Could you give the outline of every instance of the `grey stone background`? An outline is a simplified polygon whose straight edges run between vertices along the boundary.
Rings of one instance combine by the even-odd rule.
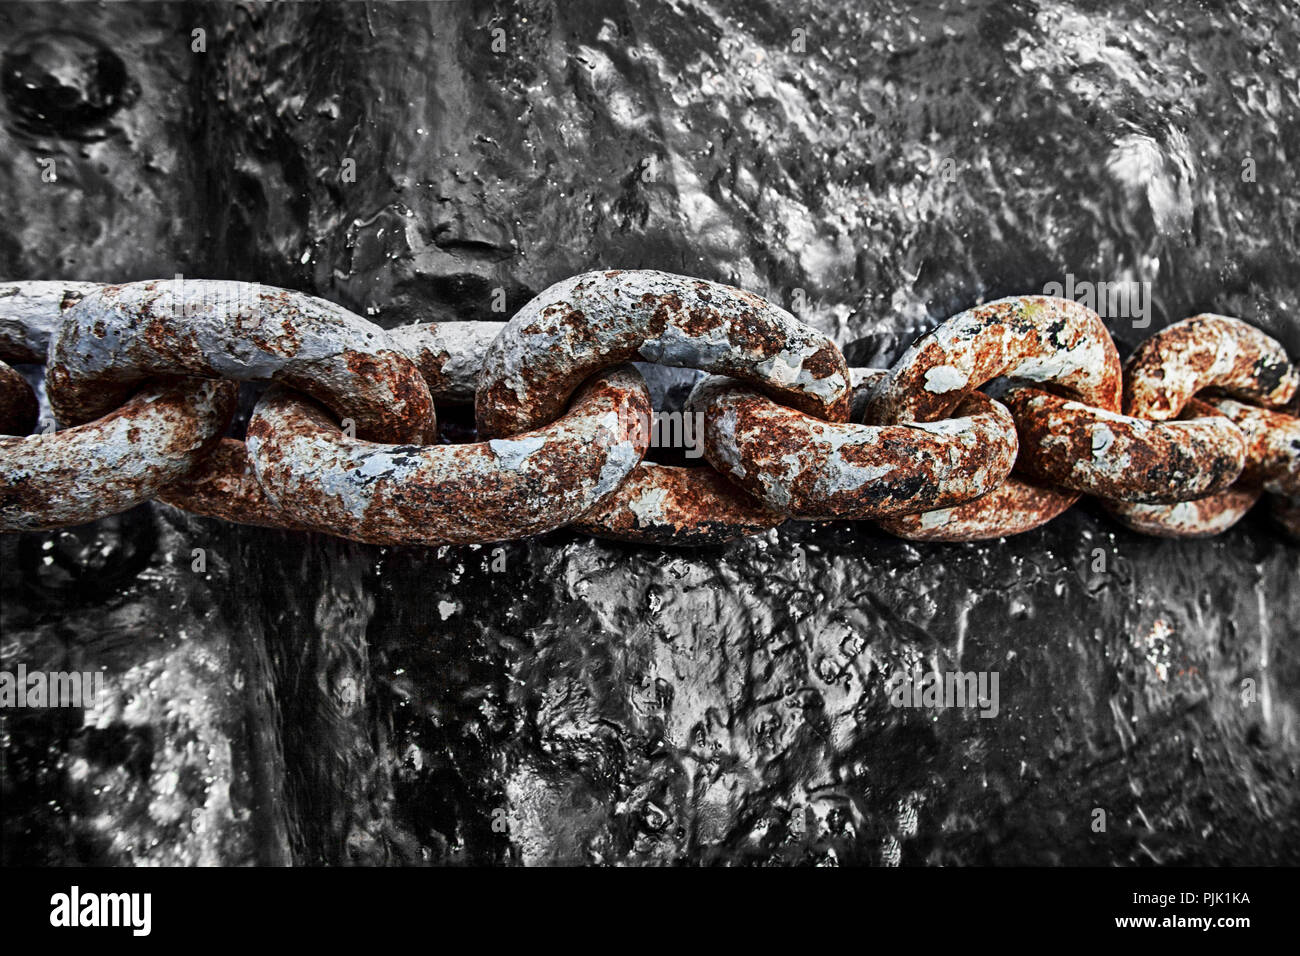
[[[107,669],[111,702],[97,710],[0,714],[4,863],[630,863],[1011,864],[1297,863],[1300,859],[1297,591],[1300,552],[1259,515],[1214,541],[1170,542],[1133,536],[1084,504],[1047,527],[1003,542],[912,546],[863,524],[795,525],[723,548],[687,552],[601,542],[566,532],[490,548],[398,549],[222,524],[151,505],[82,529],[0,538],[0,655],[6,668]],[[175,275],[246,279],[313,291],[389,326],[443,317],[492,319],[491,289],[506,288],[511,311],[554,280],[594,267],[659,268],[739,284],[789,306],[802,288],[805,320],[835,337],[854,364],[886,364],[917,334],[974,302],[1076,278],[1152,282],[1153,329],[1207,308],[1258,323],[1300,355],[1295,274],[1300,32],[1286,0],[1211,11],[1196,3],[541,2],[512,3],[13,3],[0,6],[4,83],[0,136],[0,274],[117,281]],[[1000,672],[999,716],[891,708],[884,677],[910,667]],[[1121,352],[1148,334],[1111,319]],[[58,182],[42,182],[40,158],[55,159]],[[339,180],[344,158],[356,161],[356,183]]]

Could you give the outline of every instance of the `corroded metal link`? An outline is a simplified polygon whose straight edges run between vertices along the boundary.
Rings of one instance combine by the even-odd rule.
[[[442,544],[505,540],[554,530],[595,507],[624,481],[645,452],[649,437],[633,423],[649,416],[649,397],[640,373],[628,365],[597,376],[580,389],[567,413],[551,425],[510,438],[458,445],[381,445],[344,436],[321,407],[282,388],[273,388],[261,398],[248,428],[248,452],[262,487],[282,511],[309,527],[356,540],[382,544]]]
[[[0,361],[0,434],[21,436],[27,434],[35,424],[39,409],[34,393],[23,376],[3,361]]]
[[[158,501],[191,513],[242,524],[291,530],[311,530],[281,510],[262,487],[249,460],[245,442],[223,437],[193,469],[179,480],[161,489],[157,496]]]
[[[507,324],[486,355],[475,403],[481,435],[508,436],[553,420],[574,388],[589,375],[615,362],[637,360],[673,366],[698,368],[750,382],[784,403],[826,420],[845,421],[850,410],[850,385],[846,362],[833,342],[759,296],[727,285],[654,271],[589,272],[554,284],[525,305]]]
[[[474,403],[480,368],[490,345],[504,327],[504,323],[476,321],[452,321],[423,323],[393,328],[388,333],[395,346],[415,363],[436,402],[448,404],[470,404]]]
[[[576,530],[617,540],[686,546],[714,544],[768,530],[786,519],[770,512],[763,505],[707,467],[689,468],[641,461],[618,490],[572,526]],[[164,490],[159,499],[196,514],[251,524],[288,528],[302,527],[272,503],[258,483],[240,442],[223,441],[191,476]],[[487,345],[503,326],[496,322],[446,322],[404,326],[389,331],[395,343],[417,364],[436,402],[452,404],[473,401],[475,377]]]
[[[1245,442],[1239,428],[1213,409],[1198,402],[1189,403],[1182,421],[1156,422],[1106,411],[1033,388],[1014,388],[1002,398],[1015,419],[1020,441],[1018,468],[1026,474],[1063,487],[1111,499],[1154,504],[1175,503],[1226,489],[1240,475],[1245,459]]]
[[[1120,364],[1114,344],[1097,313],[1073,301],[1043,296],[1023,296],[999,300],[971,309],[946,321],[907,350],[868,404],[867,420],[878,425],[933,420],[949,414],[967,395],[986,383],[1005,376],[1013,381],[1045,383],[1087,404],[1110,412],[1118,409],[1121,391]],[[977,540],[1020,533],[1057,516],[1077,500],[1078,492],[1065,492],[1012,476],[995,491],[973,502],[928,513],[928,518],[895,519],[881,525],[895,534],[929,540]]]
[[[35,400],[25,381],[5,365],[3,390],[10,393],[21,384],[17,412],[0,411],[0,416],[17,415],[8,428],[22,436],[0,440],[0,531],[39,530],[83,523],[129,509],[155,496],[165,485],[190,471],[217,439],[235,411],[236,385],[210,382],[148,388],[121,407],[92,422],[57,433],[25,435],[35,421]],[[44,363],[50,341],[65,318],[65,312],[102,287],[95,283],[39,281],[0,285],[0,357],[14,362]]]
[[[234,383],[211,381],[144,389],[125,404],[94,422],[53,433],[0,439],[0,531],[40,530],[80,524],[123,511],[154,497],[161,488],[187,473],[218,438],[234,412],[238,389]]]
[[[1071,300],[1040,296],[1017,296],[981,305],[948,319],[910,347],[890,371],[890,378],[879,388],[868,409],[868,421],[879,424],[935,420],[948,414],[966,395],[1002,375],[1027,382],[1048,383],[1090,405],[1108,410],[1118,410],[1121,391],[1120,367],[1114,343],[1097,313]]]
[[[1265,492],[1300,497],[1300,418],[1226,398],[1209,398],[1207,404],[1232,421],[1244,435],[1247,447],[1246,459],[1247,465],[1242,477],[1244,483],[1261,486]]]
[[[1124,410],[1129,415],[1160,420],[1176,417],[1189,399],[1201,390],[1211,388],[1270,407],[1283,406],[1295,395],[1300,376],[1278,341],[1238,319],[1212,314],[1203,314],[1173,324],[1144,341],[1125,364]]]
[[[0,360],[41,365],[46,361],[49,343],[62,320],[62,313],[86,296],[102,287],[101,283],[50,281],[29,281],[0,283]]]
[[[24,436],[34,427],[39,409],[34,395],[21,374],[4,363],[44,364],[49,342],[62,319],[62,312],[78,302],[87,294],[101,288],[99,283],[48,281],[26,281],[14,283],[0,283],[0,434]]]
[[[777,511],[801,519],[849,518],[862,519],[947,507],[982,496],[1004,482],[1016,458],[1017,440],[1013,421],[1006,409],[983,394],[973,393],[965,398],[952,419],[884,426],[825,422],[779,404],[733,379],[710,377],[695,386],[687,406],[705,413],[704,455],[713,467]]]
[[[681,467],[642,461],[617,490],[594,509],[576,520],[571,528],[600,537],[636,542],[690,547],[718,544],[771,529],[784,522],[785,516],[769,510],[709,467]]]
[[[849,415],[850,382],[846,363],[833,342],[759,296],[726,285],[653,271],[587,273],[555,284],[525,305],[490,346],[483,367],[475,405],[481,434],[509,435],[551,419],[575,385],[588,374],[613,362],[635,359],[660,364],[725,372],[744,379],[819,417],[843,420]],[[627,540],[663,542],[670,532],[677,543],[713,543],[771,528],[782,521],[738,487],[703,468],[685,468],[642,463],[610,500],[585,517],[578,527],[595,534]]]
[[[188,476],[160,492],[158,500],[191,513],[251,525],[301,530],[304,526],[281,511],[260,486],[242,442],[224,439]],[[504,324],[489,322],[432,322],[399,327],[388,331],[395,346],[412,360],[423,377],[435,402],[449,404],[470,404],[474,401],[475,383],[485,350]]]
[[[1125,410],[1130,414],[1159,419],[1177,416],[1196,393],[1209,388],[1270,406],[1283,406],[1295,396],[1300,376],[1278,341],[1239,320],[1205,313],[1171,325],[1143,342],[1126,363]],[[1221,533],[1241,519],[1259,498],[1262,490],[1256,478],[1247,477],[1225,491],[1186,503],[1195,507],[1142,505],[1116,501],[1107,502],[1107,509],[1125,525],[1141,533],[1172,537],[1199,537]],[[1247,434],[1244,476],[1257,473],[1261,464],[1258,455],[1267,451]]]
[[[1236,484],[1224,492],[1195,500],[1166,505],[1151,505],[1110,502],[1107,507],[1118,519],[1132,530],[1148,535],[1162,537],[1204,537],[1216,535],[1232,527],[1256,504],[1263,492],[1259,487]]]
[[[432,398],[417,369],[380,328],[332,303],[300,293],[248,283],[213,280],[160,280],[102,287],[68,309],[50,346],[46,382],[50,400],[59,420],[76,424],[106,413],[148,378],[191,376],[241,381],[270,380],[302,390],[356,423],[358,435],[386,441],[431,441],[435,433]]]
[[[907,539],[941,542],[960,542],[990,538],[990,515],[995,516],[997,536],[1005,536],[1027,532],[1060,515],[1077,501],[1078,493],[1013,475],[982,498],[950,508],[885,518],[878,521],[880,527],[890,533]]]

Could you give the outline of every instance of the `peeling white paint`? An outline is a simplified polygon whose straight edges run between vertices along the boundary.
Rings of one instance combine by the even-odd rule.
[[[1091,446],[1094,457],[1103,458],[1115,442],[1115,435],[1106,425],[1098,423],[1091,427]]]
[[[963,389],[969,380],[968,375],[952,365],[940,365],[927,370],[925,374],[925,390],[935,393],[945,393]]]
[[[504,467],[511,470],[518,470],[529,456],[544,447],[546,440],[544,435],[533,435],[514,439],[494,439],[489,441],[488,445]]]
[[[947,508],[943,509],[938,509],[922,513],[919,520],[920,527],[925,530],[929,530],[947,525],[954,515],[955,508]]]
[[[667,491],[660,488],[649,488],[642,491],[630,500],[627,507],[636,517],[638,526],[643,527],[653,526],[665,520],[664,506],[667,498]]]

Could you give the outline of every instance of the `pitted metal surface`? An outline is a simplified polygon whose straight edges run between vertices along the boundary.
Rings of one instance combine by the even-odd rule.
[[[27,434],[36,423],[38,412],[38,405],[34,394],[22,375],[4,362],[0,360],[0,434],[21,436]]]
[[[1113,411],[1119,408],[1121,382],[1118,355],[1104,324],[1095,312],[1073,301],[1045,296],[1015,296],[984,304],[950,318],[912,345],[893,367],[868,407],[869,421],[879,424],[934,420],[948,414],[967,394],[1000,377],[1046,384],[1065,391],[1090,405]]]
[[[0,438],[0,531],[24,531],[76,525],[121,512],[156,496],[163,487],[189,473],[229,423],[237,397],[237,386],[229,382],[210,381],[144,389],[125,404],[95,421],[54,433]]]
[[[62,313],[86,296],[102,287],[101,283],[49,281],[34,281],[0,283],[0,360],[36,364],[45,363],[50,341],[61,322]]]
[[[704,457],[723,474],[775,510],[803,519],[834,518],[861,519],[947,507],[982,496],[1004,482],[1015,460],[1017,445],[1014,423],[1006,409],[981,393],[971,393],[949,419],[884,426],[825,422],[779,404],[732,378],[710,377],[696,386],[687,405],[705,414]]]
[[[1161,420],[1174,418],[1197,391],[1212,388],[1269,407],[1283,406],[1295,395],[1300,376],[1278,341],[1238,319],[1213,314],[1202,314],[1171,325],[1144,341],[1125,364],[1124,410],[1130,415]]]
[[[616,491],[598,506],[575,521],[571,527],[599,537],[657,545],[700,546],[721,544],[742,537],[762,533],[786,521],[786,515],[771,510],[709,467],[684,467],[642,461]]]
[[[650,270],[612,271],[585,273],[556,283],[534,298],[510,320],[487,352],[475,401],[480,431],[487,435],[510,435],[553,420],[574,388],[590,374],[613,363],[634,360],[705,370],[751,382],[776,398],[817,417],[834,421],[847,421],[850,409],[850,386],[847,364],[833,342],[758,295],[722,284]]]
[[[37,400],[23,377],[0,360],[0,432],[17,436],[0,440],[0,530],[38,530],[80,524],[129,509],[154,497],[170,482],[191,472],[227,425],[235,409],[237,386],[227,382],[197,382],[143,389],[120,408],[74,429],[28,436],[37,419]],[[0,286],[0,355],[13,361],[41,363],[66,311],[102,287],[98,284],[38,281]]]
[[[1140,344],[1125,366],[1125,408],[1129,413],[1163,420],[1179,414],[1205,389],[1278,408],[1294,399],[1300,375],[1277,340],[1237,319],[1204,313],[1165,328]],[[1131,528],[1146,534],[1173,537],[1199,537],[1221,533],[1242,518],[1261,497],[1263,480],[1290,483],[1289,416],[1271,419],[1253,413],[1238,401],[1224,407],[1200,404],[1196,407],[1226,415],[1243,434],[1244,466],[1241,479],[1226,491],[1167,506],[1108,502],[1109,511]],[[1279,426],[1280,436],[1265,435],[1272,425]]]
[[[597,376],[581,388],[568,411],[553,424],[509,438],[458,445],[383,445],[345,437],[320,407],[277,386],[260,399],[249,426],[247,444],[258,479],[281,510],[306,526],[359,541],[389,544],[433,544],[496,541],[537,534],[563,526],[613,494],[645,454],[648,437],[632,423],[650,414],[648,395],[639,372],[628,365]]]
[[[504,323],[456,321],[423,323],[391,329],[388,333],[397,349],[414,361],[436,402],[449,404],[473,404],[480,370],[489,346],[502,330]]]
[[[1078,493],[1020,477],[1013,473],[999,486],[979,499],[949,508],[883,518],[878,521],[880,527],[892,534],[911,540],[945,542],[974,541],[1017,534],[1032,530],[1060,515],[1078,500]]]
[[[1244,483],[1261,486],[1265,492],[1295,497],[1300,495],[1300,418],[1226,398],[1209,398],[1207,404],[1232,421],[1245,437],[1247,466],[1242,476]]]
[[[1103,410],[1033,388],[1010,389],[1003,399],[1015,419],[1020,439],[1019,469],[1030,476],[1068,488],[1106,498],[1151,504],[1172,503],[1223,490],[1239,477],[1245,460],[1245,443],[1239,429],[1214,409],[1194,401],[1185,411],[1195,406],[1195,417],[1186,414],[1183,420],[1157,422]]]
[[[1160,537],[1205,537],[1222,533],[1242,519],[1259,500],[1262,492],[1258,487],[1235,485],[1224,492],[1193,500],[1167,505],[1147,505],[1108,501],[1107,506],[1114,516],[1132,530],[1148,535]]]
[[[931,421],[949,413],[962,399],[981,386],[1005,377],[1010,382],[1039,382],[1061,390],[1087,404],[1110,412],[1118,409],[1122,385],[1118,353],[1098,314],[1071,300],[1040,296],[1022,296],[997,300],[954,316],[909,348],[867,405],[868,421],[879,424]],[[994,492],[962,507],[942,509],[928,519],[901,520],[881,526],[905,537],[917,536],[926,540],[976,540],[1023,532],[1056,516],[1070,506],[1079,496],[1011,477]]]
[[[291,518],[267,495],[257,478],[243,441],[225,438],[217,442],[186,476],[162,489],[158,495],[158,501],[191,513],[242,524],[298,530],[310,530],[307,526]]]
[[[102,287],[68,309],[50,346],[46,375],[50,400],[60,421],[76,424],[95,418],[120,404],[132,390],[151,377],[193,376],[241,381],[269,380],[295,387],[322,402],[342,418],[353,419],[359,436],[390,441],[431,440],[436,433],[431,396],[417,369],[380,328],[334,304],[303,294],[256,284],[215,280],[157,280]]]

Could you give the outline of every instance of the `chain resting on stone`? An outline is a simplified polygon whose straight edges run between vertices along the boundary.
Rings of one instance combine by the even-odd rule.
[[[660,545],[710,545],[766,531],[788,520],[873,520],[890,533],[916,540],[971,541],[1025,532],[1059,515],[1086,493],[1134,531],[1169,537],[1213,536],[1231,526],[1263,497],[1284,532],[1300,538],[1300,373],[1279,342],[1241,320],[1207,313],[1174,324],[1144,341],[1124,366],[1098,314],[1068,299],[1026,294],[980,305],[947,320],[916,342],[890,369],[851,369],[834,341],[758,295],[714,282],[650,270],[607,270],[574,276],[547,288],[506,323],[434,322],[386,330],[325,299],[252,283],[182,279],[113,284],[48,281],[0,283],[0,532],[34,531],[89,522],[151,500],[232,522],[322,532],[371,543],[431,545],[505,541],[565,527],[602,537]],[[705,370],[682,411],[654,412],[636,361]],[[478,442],[438,444],[434,404],[474,404]],[[241,380],[271,383],[253,410],[246,441],[225,436]],[[9,364],[44,364],[45,394],[63,430],[37,428],[38,403],[27,379]],[[664,431],[703,458],[692,467],[644,459]]]

